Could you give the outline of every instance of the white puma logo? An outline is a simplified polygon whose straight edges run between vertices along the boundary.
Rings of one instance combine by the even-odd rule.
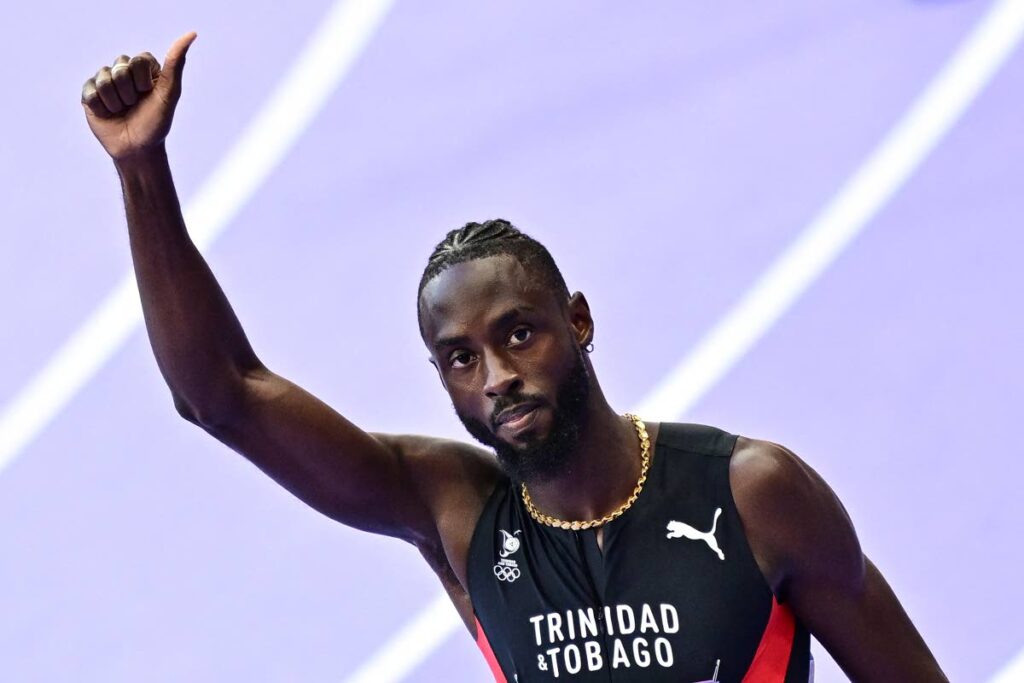
[[[685,523],[677,521],[669,521],[667,525],[668,532],[667,538],[676,538],[685,537],[692,540],[702,540],[719,556],[720,560],[724,560],[724,553],[719,547],[714,536],[718,519],[722,511],[720,507],[715,510],[712,528],[706,532],[702,532]]]

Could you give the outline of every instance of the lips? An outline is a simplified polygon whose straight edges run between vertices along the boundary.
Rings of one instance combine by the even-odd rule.
[[[506,433],[507,436],[517,440],[524,434],[532,432],[537,421],[541,406],[537,403],[530,406],[507,411],[507,415],[503,413],[501,416],[504,420],[498,425],[497,429]]]
[[[518,420],[537,408],[540,404],[533,402],[521,404],[503,411],[498,415],[495,422],[498,426]]]

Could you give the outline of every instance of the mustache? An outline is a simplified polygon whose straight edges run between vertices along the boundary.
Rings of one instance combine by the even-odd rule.
[[[521,393],[516,395],[501,396],[496,399],[490,417],[491,426],[496,430],[498,426],[497,420],[499,415],[506,410],[525,404],[535,404],[539,407],[548,404],[548,401],[539,395],[525,394]]]

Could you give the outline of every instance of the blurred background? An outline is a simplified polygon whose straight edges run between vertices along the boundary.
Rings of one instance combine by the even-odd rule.
[[[0,677],[4,681],[485,681],[489,675],[476,647],[445,605],[435,578],[412,546],[347,529],[309,509],[240,457],[176,415],[141,327],[116,174],[86,126],[78,101],[81,82],[121,53],[163,52],[185,30],[198,30],[168,148],[188,221],[262,360],[367,429],[465,437],[417,336],[415,286],[433,244],[464,222],[503,216],[550,247],[571,288],[586,292],[597,321],[594,363],[612,405],[647,417],[702,423],[787,445],[825,477],[850,511],[866,554],[880,567],[952,681],[1024,680],[1024,589],[1020,580],[1021,450],[1014,436],[1024,405],[1021,238],[1024,169],[1022,3],[798,0],[780,4],[635,2],[481,3],[342,0],[85,4],[40,0],[2,5],[0,150]],[[818,681],[846,680],[821,646],[814,644]]]

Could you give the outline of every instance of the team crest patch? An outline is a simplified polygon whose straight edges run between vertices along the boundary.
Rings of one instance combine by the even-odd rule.
[[[499,530],[500,537],[499,542],[499,558],[493,569],[496,578],[500,581],[512,583],[522,575],[516,560],[509,558],[521,548],[521,541],[517,536],[521,533],[520,529],[511,534],[504,530]]]

